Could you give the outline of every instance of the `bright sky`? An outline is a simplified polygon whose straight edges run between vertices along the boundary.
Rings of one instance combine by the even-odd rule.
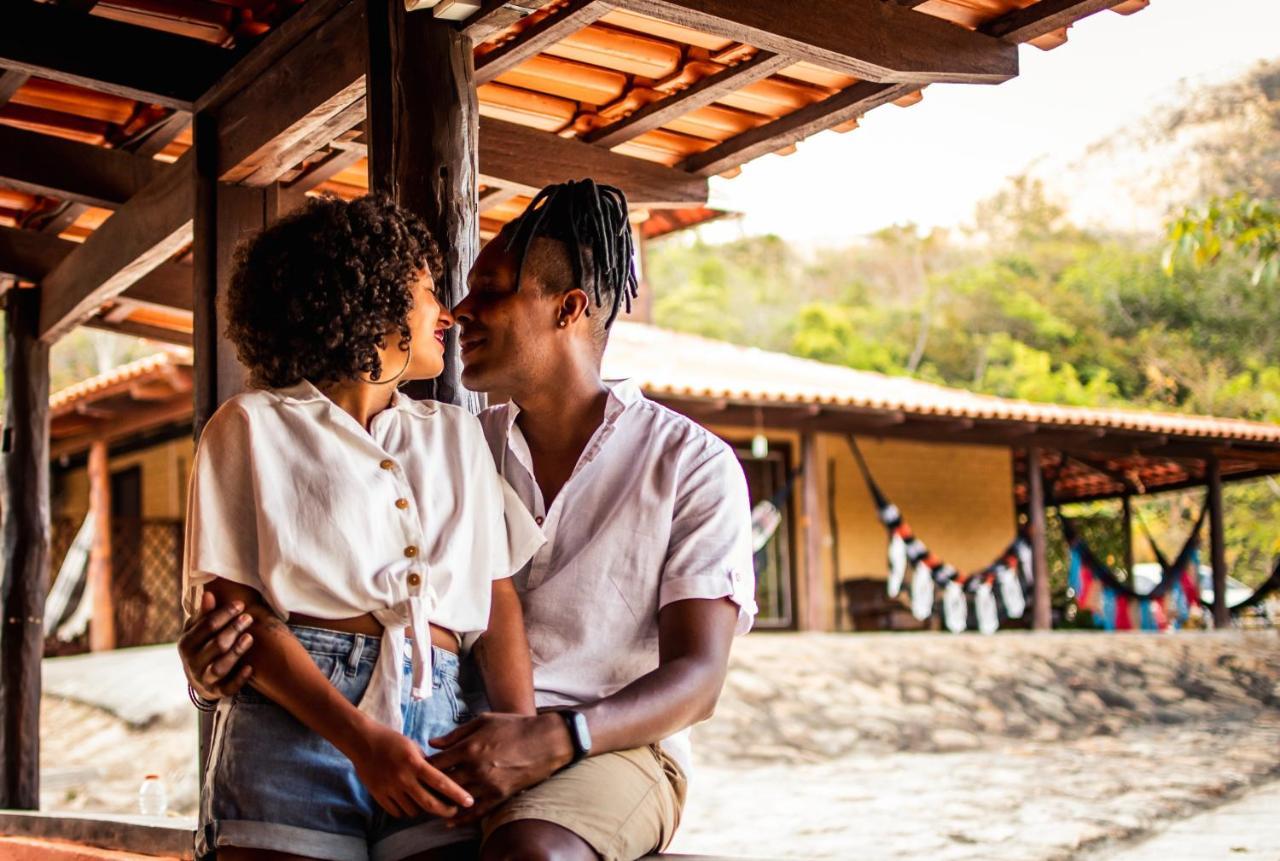
[[[725,241],[745,235],[775,233],[801,244],[841,244],[889,224],[913,221],[926,227],[954,225],[968,221],[975,203],[991,195],[1004,179],[1038,163],[1068,164],[1091,144],[1145,116],[1152,108],[1174,101],[1180,81],[1214,82],[1235,76],[1259,60],[1280,56],[1280,0],[1154,0],[1148,8],[1128,17],[1105,11],[1081,21],[1069,31],[1069,43],[1049,52],[1022,46],[1020,77],[997,86],[930,85],[922,102],[906,110],[890,104],[868,113],[859,129],[844,135],[826,131],[800,144],[799,151],[789,157],[767,156],[749,165],[733,180],[713,179],[712,200],[745,214],[741,220],[701,228],[706,241]],[[1147,227],[1128,208],[1128,192],[1117,191],[1115,201],[1098,200],[1096,188],[1086,208],[1090,215],[1114,210],[1117,227]]]

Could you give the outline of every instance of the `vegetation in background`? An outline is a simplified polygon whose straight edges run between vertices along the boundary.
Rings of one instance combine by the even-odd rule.
[[[903,375],[1006,397],[1088,406],[1127,406],[1280,422],[1280,67],[1278,62],[1258,67],[1238,81],[1190,93],[1184,107],[1163,111],[1152,120],[1154,134],[1191,140],[1182,170],[1196,170],[1195,195],[1169,219],[1168,236],[1105,235],[1080,229],[1034,178],[1017,177],[977,208],[969,228],[955,234],[904,224],[880,231],[857,245],[802,254],[774,235],[719,245],[671,241],[651,249],[647,265],[658,325],[870,371]],[[1280,549],[1280,483],[1263,481],[1228,486],[1228,541],[1234,572],[1245,581],[1258,581]],[[1144,501],[1141,506],[1166,551],[1180,546],[1203,494],[1185,493]],[[1151,558],[1139,541],[1139,559]]]

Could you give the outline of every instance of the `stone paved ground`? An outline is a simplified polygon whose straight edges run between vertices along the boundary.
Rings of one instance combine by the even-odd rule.
[[[1218,809],[1174,824],[1136,845],[1109,854],[1110,861],[1213,861],[1229,857],[1275,861],[1280,858],[1280,781]]]
[[[994,637],[935,635],[752,635],[739,642],[717,717],[694,732],[700,763],[676,851],[784,858],[1067,859],[1091,855],[1108,859],[1124,845],[1280,779],[1280,636],[1264,634],[1109,635],[1061,634],[1031,636],[1012,632]],[[160,772],[169,786],[172,809],[188,815],[195,808],[194,712],[170,686],[173,655],[162,649],[111,660],[100,674],[90,658],[62,673],[43,701],[42,803],[46,810],[133,811],[142,775]],[[144,723],[120,696],[99,693],[106,682],[135,690],[152,706]],[[1266,836],[1247,806],[1233,820],[1249,838]]]

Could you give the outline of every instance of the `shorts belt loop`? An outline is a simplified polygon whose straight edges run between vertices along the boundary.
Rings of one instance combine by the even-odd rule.
[[[352,675],[357,673],[359,668],[359,664],[364,647],[365,635],[357,634],[353,637],[352,647],[347,658],[347,674]]]

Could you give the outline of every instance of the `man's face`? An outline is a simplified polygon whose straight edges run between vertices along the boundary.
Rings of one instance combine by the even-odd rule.
[[[514,256],[505,249],[505,237],[499,235],[482,250],[468,277],[469,293],[453,310],[453,316],[460,328],[460,341],[463,366],[462,381],[470,389],[502,397],[514,397],[547,378],[541,371],[556,348],[557,300],[526,281],[523,289],[517,290],[517,275]]]

